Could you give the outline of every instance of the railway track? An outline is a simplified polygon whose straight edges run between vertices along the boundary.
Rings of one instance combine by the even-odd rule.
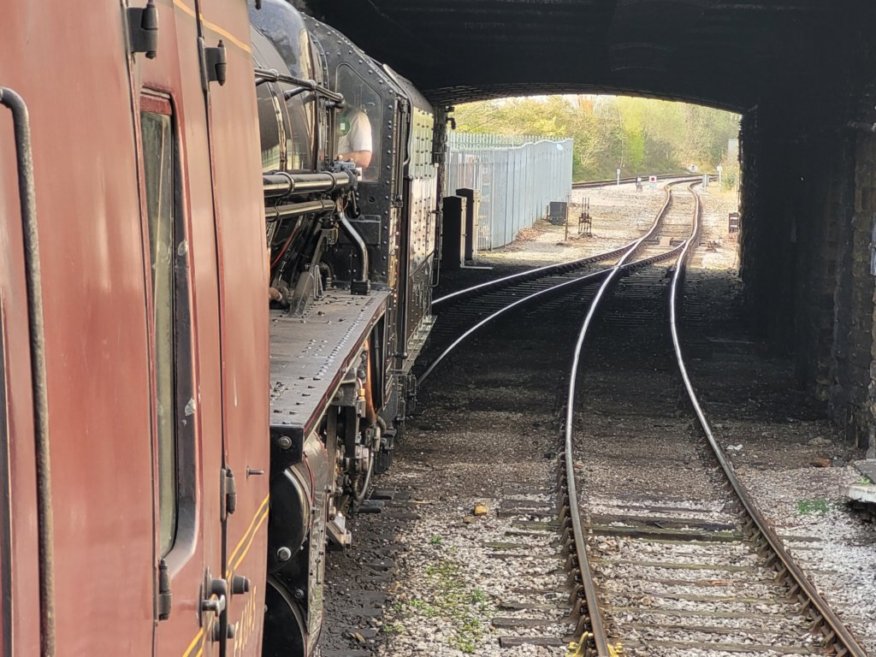
[[[406,432],[416,435],[425,430],[436,432],[434,443],[407,454],[376,484],[381,488],[354,519],[356,541],[352,549],[332,555],[326,569],[330,590],[326,626],[322,640],[323,657],[363,657],[374,654],[383,634],[376,629],[386,624],[393,640],[398,641],[398,626],[391,616],[383,618],[383,603],[392,597],[392,608],[410,615],[427,614],[431,626],[437,616],[460,617],[459,610],[446,611],[416,587],[400,596],[388,591],[392,569],[406,560],[398,537],[406,535],[406,524],[422,528],[427,546],[446,534],[445,528],[459,523],[458,505],[441,501],[448,487],[457,495],[475,485],[480,499],[496,494],[489,513],[499,515],[509,534],[496,530],[486,535],[475,525],[468,526],[481,554],[468,562],[502,570],[519,560],[515,554],[522,548],[533,563],[526,586],[510,586],[506,591],[489,591],[490,597],[502,601],[494,609],[494,625],[504,636],[502,643],[513,653],[516,645],[533,641],[561,647],[574,628],[567,623],[565,570],[556,537],[554,475],[555,460],[544,459],[544,453],[556,454],[555,407],[559,398],[556,372],[561,371],[569,348],[555,352],[556,362],[549,361],[531,344],[571,343],[581,310],[566,315],[562,326],[550,323],[555,303],[583,309],[593,294],[593,286],[579,280],[583,275],[596,274],[590,281],[597,282],[602,274],[582,268],[576,271],[541,271],[537,281],[530,272],[479,287],[439,305],[441,316],[422,360],[435,365],[440,351],[476,324],[528,295],[547,292],[489,320],[492,327],[517,323],[522,315],[529,331],[517,332],[516,359],[497,363],[490,355],[478,354],[492,362],[466,362],[466,353],[444,363],[443,379],[423,390],[430,402],[408,422]],[[472,409],[465,417],[461,435],[454,431],[456,421],[442,409],[441,388],[457,389],[459,363],[483,373],[488,378],[477,383],[479,401],[467,400]],[[471,446],[470,431],[480,436],[476,449],[488,452],[497,472],[477,475],[474,480],[457,482],[457,473],[466,471],[455,464],[442,465],[445,459],[484,460],[478,456],[465,456]],[[429,580],[451,567],[440,544],[422,576]],[[526,443],[514,444],[505,437],[519,430],[520,412],[532,431]],[[484,570],[483,580],[513,583],[506,571]],[[508,380],[527,370],[525,387],[509,389]],[[431,530],[427,518],[446,504],[450,507]],[[399,657],[420,650],[421,636],[413,644],[397,649]],[[539,625],[554,618],[557,606],[561,616],[553,628]],[[464,552],[472,545],[454,546],[448,537],[446,546]],[[484,331],[483,338],[492,344],[495,330]],[[433,483],[430,478],[441,471],[441,480]],[[455,636],[446,636],[445,643],[456,643]],[[412,448],[410,434],[403,448]],[[532,524],[545,519],[546,525]]]
[[[441,296],[433,301],[433,309],[440,309],[439,321],[430,339],[432,357],[423,359],[427,365],[416,369],[419,382],[424,381],[441,361],[474,332],[501,316],[523,305],[537,301],[543,303],[574,285],[587,285],[599,282],[607,276],[620,264],[619,274],[626,275],[636,270],[675,256],[683,246],[683,240],[679,239],[679,223],[673,212],[673,203],[677,203],[672,194],[673,186],[690,183],[690,179],[680,179],[667,183],[664,203],[643,235],[639,238],[619,248],[577,260],[535,268],[485,282]],[[594,268],[595,264],[612,261],[608,267]],[[473,297],[478,297],[477,304],[462,304]],[[630,256],[640,253],[641,257],[630,261]]]
[[[626,184],[635,183],[637,179],[647,183],[647,177],[638,176],[620,178],[620,180],[614,179],[608,179],[597,181],[576,182],[572,184],[573,189],[584,189],[604,187],[620,184]],[[660,181],[665,181],[681,177],[685,174],[659,174],[655,177]]]
[[[507,522],[505,535],[487,544],[493,549],[491,559],[516,560],[522,557],[536,561],[534,567],[538,574],[535,586],[507,589],[497,610],[500,615],[492,619],[493,627],[508,633],[498,640],[503,649],[513,650],[522,646],[561,646],[576,630],[574,619],[582,616],[580,607],[571,615],[567,607],[568,593],[565,577],[555,577],[567,561],[561,544],[555,540],[557,495],[555,490],[545,488],[545,476],[532,477],[532,468],[515,464],[514,473],[510,467],[506,471],[513,484],[504,484],[501,489],[501,503],[496,513]],[[552,276],[511,286],[482,296],[453,315],[454,322],[445,322],[449,333],[457,334],[470,316],[478,319],[439,353],[433,346],[430,365],[419,376],[424,381],[440,362],[478,329],[496,321],[513,322],[511,310],[533,318],[532,323],[546,327],[562,308],[585,308],[597,292],[585,284],[601,281],[608,276],[627,276],[659,261],[677,256],[684,245],[674,245],[680,224],[690,229],[690,212],[685,203],[674,196],[668,185],[666,201],[647,232],[622,253],[613,267],[585,273],[578,272],[560,277]],[[545,405],[539,398],[545,393],[528,391],[526,404],[517,404],[516,409]],[[561,368],[568,352],[565,347],[552,368]],[[544,370],[544,363],[529,366]],[[533,301],[539,301],[537,309],[532,310]],[[574,336],[574,327],[570,326],[569,337]],[[584,600],[575,592],[575,601]],[[524,369],[523,362],[514,364]],[[529,360],[524,353],[519,358]],[[683,218],[679,223],[679,211]]]
[[[395,596],[386,622],[391,634],[388,655],[422,654],[426,646],[448,645],[469,653],[484,637],[475,619],[488,618],[502,655],[550,655],[565,647],[568,655],[631,655],[713,657],[749,655],[864,654],[806,583],[794,583],[795,567],[765,539],[723,473],[721,463],[695,425],[673,353],[668,268],[636,264],[646,259],[686,259],[696,239],[676,244],[685,232],[690,236],[695,196],[676,193],[654,225],[658,228],[607,268],[513,282],[502,289],[481,288],[474,302],[445,305],[441,311],[446,340],[427,349],[424,377],[442,363],[442,376],[423,390],[430,400],[409,430],[419,434],[417,452],[406,456],[404,470],[394,469],[396,495],[409,502],[386,502],[397,513],[416,516],[416,530],[405,539],[418,545],[416,564],[404,557],[406,576],[419,584]],[[488,501],[490,521],[482,525],[471,515],[460,525],[460,513],[473,498]],[[569,368],[569,353],[578,338],[585,374]],[[564,414],[567,443],[557,447],[555,426]],[[373,654],[360,640],[342,654]],[[675,290],[683,277],[683,266],[673,268]],[[407,637],[407,625],[430,630]],[[583,394],[565,388],[573,380]],[[362,638],[353,626],[343,634]],[[460,356],[444,358],[462,345]]]
[[[578,337],[567,400],[564,433],[565,477],[561,519],[575,579],[579,638],[568,651],[575,655],[648,655],[657,657],[755,655],[856,655],[866,654],[799,569],[736,478],[699,405],[685,365],[676,321],[684,266],[696,239],[688,241],[678,259],[670,282],[650,271],[623,278],[609,298],[607,277],[591,304]],[[684,399],[679,396],[678,372],[683,382]],[[578,400],[577,386],[587,391]],[[584,354],[584,374],[578,371]]]

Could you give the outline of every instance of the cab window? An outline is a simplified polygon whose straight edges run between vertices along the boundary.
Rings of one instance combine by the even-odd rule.
[[[380,167],[380,144],[382,120],[382,106],[380,95],[348,65],[342,63],[337,70],[337,89],[344,95],[345,107],[338,115],[337,136],[337,157],[342,160],[352,161],[361,169],[363,181],[373,182],[378,179]]]

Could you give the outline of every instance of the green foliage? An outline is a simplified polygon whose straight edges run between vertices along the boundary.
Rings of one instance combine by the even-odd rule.
[[[476,588],[469,588],[467,580],[460,564],[446,559],[441,559],[428,565],[425,571],[429,585],[427,589],[428,599],[414,598],[392,608],[396,614],[413,613],[428,618],[438,617],[451,621],[452,633],[448,638],[449,645],[465,654],[474,653],[487,632],[486,619],[492,608],[487,595],[483,590]],[[404,627],[396,621],[396,627],[386,633],[399,633]]]
[[[383,626],[383,631],[385,635],[391,636],[395,636],[403,634],[405,630],[404,626],[398,621],[394,621]]]
[[[797,510],[799,514],[803,515],[815,513],[823,514],[828,512],[829,508],[827,500],[819,498],[820,499],[804,500],[797,501]]]
[[[724,156],[722,163],[722,187],[727,190],[737,187],[739,181],[740,171],[740,166],[738,158],[731,157],[729,153]]]
[[[572,137],[574,141],[573,160],[575,180],[609,179],[614,177],[617,168],[621,168],[623,177],[668,172],[695,165],[701,170],[714,171],[719,163],[734,170],[738,179],[738,163],[725,163],[728,140],[738,135],[739,115],[695,105],[633,97],[593,96],[549,96],[492,100],[460,105],[455,112],[458,129],[464,132],[553,137]]]

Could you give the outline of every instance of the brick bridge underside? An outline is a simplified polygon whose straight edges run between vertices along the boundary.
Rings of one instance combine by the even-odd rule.
[[[539,93],[625,93],[691,101],[740,112],[743,116],[741,136],[743,233],[741,269],[750,316],[777,348],[793,350],[800,383],[825,404],[833,420],[845,429],[849,439],[874,448],[876,429],[876,324],[874,320],[874,241],[876,237],[876,4],[871,0],[447,0],[296,0],[301,7],[340,29],[369,54],[386,62],[413,81],[439,107],[470,100]]]

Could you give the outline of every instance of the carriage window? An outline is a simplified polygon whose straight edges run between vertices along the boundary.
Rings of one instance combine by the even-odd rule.
[[[380,143],[382,119],[382,108],[380,96],[350,67],[342,64],[337,71],[337,88],[345,97],[345,106],[339,115],[337,132],[338,136],[337,155],[339,159],[355,162],[362,169],[362,180],[367,181],[376,181],[379,173],[380,157]]]
[[[152,300],[150,316],[154,335],[153,354],[155,377],[155,430],[158,458],[159,553],[163,556],[173,547],[179,513],[178,488],[178,430],[181,414],[177,381],[180,369],[179,346],[177,339],[178,306],[187,305],[187,296],[179,291],[178,261],[181,257],[184,272],[184,254],[176,247],[182,238],[178,233],[175,208],[175,167],[173,126],[169,103],[153,103],[149,107],[168,111],[142,111],[141,116],[141,130],[143,149],[143,164],[148,224]]]

